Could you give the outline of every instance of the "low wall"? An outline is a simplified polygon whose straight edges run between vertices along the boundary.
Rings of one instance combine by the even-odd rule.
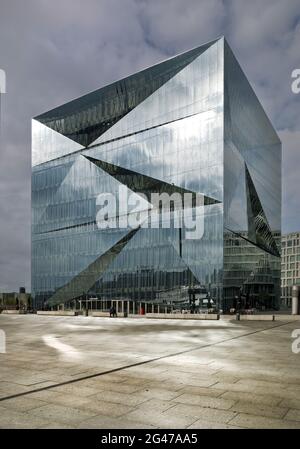
[[[111,316],[109,314],[109,312],[100,312],[102,311],[95,312],[97,311],[93,312],[89,311],[89,316],[96,317],[107,317]]]
[[[246,315],[248,314],[242,315],[241,313],[240,318],[240,320],[257,321],[296,321],[300,320],[300,315],[274,314],[260,314]]]
[[[89,316],[96,317],[110,317],[110,313],[109,312],[97,311],[89,311]],[[121,318],[126,317],[131,317],[129,318],[136,317],[139,315],[133,315],[131,314],[127,315],[126,313],[118,312],[117,313],[117,317]]]
[[[15,310],[13,309],[9,310],[11,309],[5,310],[5,308],[2,312],[2,314],[19,314],[21,313],[20,310]]]
[[[89,311],[89,316],[96,317],[110,317],[110,313],[109,312],[99,311]],[[117,313],[117,317],[124,317],[124,313]]]
[[[280,315],[275,315],[275,321],[296,321],[300,320],[300,315],[294,315],[282,314],[278,314]]]
[[[242,320],[253,321],[273,321],[275,320],[275,316],[273,315],[264,315],[256,314],[250,315],[244,314],[246,315],[241,314],[239,319],[242,321]]]
[[[182,319],[203,320],[219,320],[220,316],[219,314],[212,314],[214,313],[208,314],[192,314],[186,313],[188,314],[176,313],[166,313],[168,314],[162,313],[148,313],[145,315],[147,319],[148,318],[169,319]]]
[[[40,315],[60,316],[76,316],[77,314],[77,312],[73,311],[37,311],[37,314]]]

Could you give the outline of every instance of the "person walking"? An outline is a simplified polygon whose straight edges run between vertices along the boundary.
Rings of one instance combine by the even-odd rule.
[[[117,317],[117,315],[116,308],[112,305],[110,309],[110,317]]]

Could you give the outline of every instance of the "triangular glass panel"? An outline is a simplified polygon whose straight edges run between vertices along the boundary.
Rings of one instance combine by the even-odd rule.
[[[185,193],[190,193],[194,195],[193,200],[195,202],[196,193],[178,186],[144,175],[122,167],[87,156],[84,157],[116,179],[121,183],[125,185],[134,192],[143,193],[150,202],[151,198],[151,193],[166,193],[170,195],[174,193],[179,193],[182,195]],[[210,197],[203,195],[203,204],[208,205],[220,203],[220,201]]]
[[[280,258],[280,254],[273,236],[268,222],[260,201],[250,174],[246,164],[245,165],[246,188],[247,198],[248,224],[248,239],[253,242],[266,251]]]
[[[70,301],[87,293],[89,290],[101,276],[117,255],[121,252],[124,247],[136,233],[138,228],[132,230],[128,233],[108,250],[77,275],[71,279],[72,280],[58,290],[48,301],[49,306],[53,306]]]
[[[183,260],[175,250],[172,241],[177,240],[178,234],[178,229],[145,229],[141,228],[114,260],[100,279],[91,290],[96,292],[103,298],[114,298],[119,297],[134,300],[151,300],[159,302],[171,301],[175,304],[187,305],[189,302],[188,290],[199,283],[190,269],[188,268]],[[137,266],[137,260],[144,260],[143,266]],[[142,279],[145,279],[145,285]],[[145,260],[145,253],[147,256]]]
[[[167,82],[149,96],[107,131],[91,144],[93,146],[117,140],[126,136],[131,136],[154,128],[158,126],[170,124],[185,117],[189,117],[204,112],[210,111],[216,108],[223,106],[223,83],[221,82],[223,71],[223,65],[222,61],[223,53],[223,43],[220,38],[208,47],[191,62],[176,74]],[[214,82],[210,81],[214,78]]]
[[[116,178],[112,177],[106,172],[101,172],[96,165],[85,157],[81,155],[75,157],[74,163],[67,165],[69,168],[65,177],[55,190],[46,191],[45,195],[51,199],[46,202],[42,197],[43,191],[37,193],[43,199],[43,207],[36,211],[36,219],[34,219],[34,232],[41,234],[74,228],[83,225],[96,224],[97,208],[96,200],[100,194],[109,192],[114,195],[118,195],[120,183]],[[41,173],[41,176],[53,178],[57,170],[56,166],[46,166]],[[150,205],[145,201],[140,204],[143,210],[149,209]],[[75,192],[77,192],[77,200],[75,203],[73,197]],[[63,209],[61,204],[66,204]]]
[[[245,164],[241,155],[235,147],[233,143],[227,140],[224,145],[224,226],[236,232],[246,232],[248,229],[248,221],[247,208],[246,193],[245,170]]]
[[[202,53],[214,43],[213,41],[160,63],[142,71],[104,87],[81,97],[36,117],[35,119],[52,129],[86,147],[144,100]]]
[[[33,119],[32,122],[32,166],[35,166],[81,150],[84,147],[78,143],[51,129],[38,121]]]
[[[269,224],[270,230],[280,232],[281,226],[281,143],[277,134],[248,80],[225,39],[224,44],[224,141],[231,141],[242,156],[247,166]]]
[[[32,174],[32,187],[31,191],[32,207],[32,229],[33,233],[39,233],[44,231],[43,223],[45,223],[45,215],[49,205],[51,204],[62,184],[65,178],[67,177],[73,163],[73,161],[52,165],[52,163],[46,166],[42,165],[34,168]],[[50,186],[48,181],[51,177],[56,179],[55,186]]]

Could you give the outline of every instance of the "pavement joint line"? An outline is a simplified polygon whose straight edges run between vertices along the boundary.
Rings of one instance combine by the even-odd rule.
[[[281,418],[281,420],[284,420],[285,419],[289,412],[292,408],[290,407],[288,407],[286,412]]]
[[[158,357],[127,365],[105,371],[74,379],[43,387],[18,393],[8,396],[0,398],[0,402],[20,397],[29,395],[35,393],[48,390],[59,387],[94,378],[122,371],[128,369],[147,364],[157,361],[177,356],[198,350],[205,349],[205,348],[215,346],[226,342],[245,337],[262,332],[270,330],[290,324],[294,323],[294,321],[289,321],[287,322],[278,324],[271,327],[264,328],[249,332],[222,340],[217,342],[194,347],[189,349],[184,350],[174,353],[163,355]]]

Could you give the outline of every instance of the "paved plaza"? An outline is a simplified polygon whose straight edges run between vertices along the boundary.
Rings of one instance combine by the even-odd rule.
[[[31,315],[2,315],[0,317],[0,328],[6,332],[6,353],[0,355],[0,428],[105,428],[109,429],[158,428],[233,428],[300,428],[300,355],[292,352],[292,331],[300,327],[300,322],[242,321],[223,319],[219,321],[163,320],[135,318],[55,317]]]

